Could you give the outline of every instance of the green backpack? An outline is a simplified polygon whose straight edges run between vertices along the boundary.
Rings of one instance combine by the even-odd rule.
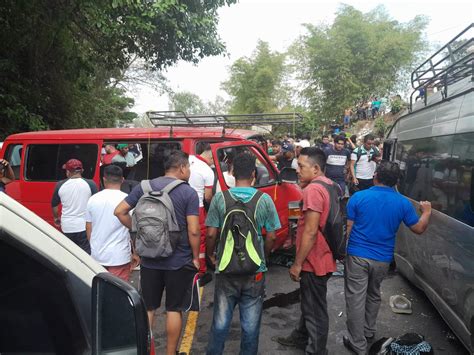
[[[256,207],[263,193],[257,190],[249,202],[245,203],[239,200],[234,198],[229,190],[223,192],[225,204],[225,211],[224,222],[220,234],[219,242],[217,250],[217,271],[224,274],[245,275],[255,274],[259,269],[264,259],[263,251],[259,239],[256,223]]]

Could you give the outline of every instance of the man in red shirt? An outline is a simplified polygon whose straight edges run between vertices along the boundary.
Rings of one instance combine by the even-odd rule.
[[[302,215],[298,221],[296,245],[297,249],[295,261],[289,271],[291,279],[296,282],[300,282],[302,316],[298,327],[289,338],[278,338],[282,344],[285,340],[292,340],[299,335],[300,344],[306,341],[307,345],[305,350],[306,354],[327,354],[327,343],[329,324],[326,296],[327,292],[327,282],[332,272],[336,271],[336,264],[331,251],[321,231],[324,230],[329,211],[330,198],[326,188],[320,184],[312,182],[319,180],[328,184],[334,183],[324,176],[326,160],[325,154],[321,149],[314,147],[302,148],[298,161],[298,167],[297,171],[301,187],[303,188]],[[292,344],[284,345],[297,345],[294,340]]]

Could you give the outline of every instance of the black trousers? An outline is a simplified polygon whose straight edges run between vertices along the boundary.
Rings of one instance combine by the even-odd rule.
[[[298,327],[294,333],[297,337],[309,339],[305,354],[327,355],[328,351],[326,347],[328,338],[329,322],[327,307],[327,283],[331,273],[324,276],[316,276],[313,272],[302,272],[301,273],[300,287],[301,297],[301,307],[302,315],[300,319]]]
[[[91,253],[91,249],[89,241],[87,238],[86,231],[81,231],[83,232],[71,233],[65,233],[63,234],[67,237],[80,247],[86,252],[90,255]]]
[[[373,186],[374,186],[373,179],[358,179],[359,183],[358,187],[358,191],[364,190],[369,188]]]

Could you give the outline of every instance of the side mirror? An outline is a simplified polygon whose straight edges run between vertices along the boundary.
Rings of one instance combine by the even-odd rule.
[[[146,310],[144,303],[137,290],[127,283],[113,275],[109,273],[100,273],[94,277],[92,288],[92,355],[99,355],[105,354],[110,355],[127,355],[131,354],[146,355],[150,354],[151,338]]]
[[[281,182],[297,183],[298,181],[298,177],[295,169],[294,168],[286,167],[280,171],[279,176]]]

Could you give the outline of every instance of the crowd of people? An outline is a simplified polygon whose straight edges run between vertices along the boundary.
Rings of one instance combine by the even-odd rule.
[[[167,354],[175,354],[182,331],[182,312],[199,309],[199,286],[210,273],[206,267],[212,268],[215,273],[213,315],[206,354],[223,354],[235,306],[239,305],[241,332],[240,353],[257,355],[267,268],[266,261],[274,243],[276,232],[281,226],[274,203],[270,196],[255,189],[256,157],[244,151],[234,157],[229,173],[234,180],[229,190],[213,193],[213,156],[208,142],[197,146],[196,155],[190,155],[180,150],[171,151],[164,163],[165,175],[151,180],[145,180],[133,187],[128,195],[120,190],[124,180],[123,167],[133,166],[135,159],[128,144],[104,147],[102,188],[99,192],[93,180],[84,179],[82,162],[72,158],[63,165],[67,178],[57,183],[51,202],[54,221],[64,234],[109,271],[128,282],[131,272],[140,262],[140,287],[147,310],[151,330],[154,326],[156,310],[161,306],[165,291]],[[296,328],[289,336],[276,339],[284,345],[304,347],[307,354],[327,354],[329,322],[326,297],[328,280],[336,270],[336,260],[324,234],[332,202],[327,185],[337,188],[342,199],[350,197],[346,209],[348,241],[344,275],[348,333],[343,340],[346,347],[356,354],[364,354],[376,331],[376,319],[381,300],[380,285],[387,272],[393,256],[396,232],[401,222],[420,235],[427,228],[431,210],[430,202],[421,202],[422,216],[418,217],[412,204],[394,189],[400,175],[400,167],[395,163],[381,160],[381,153],[372,135],[368,134],[358,146],[355,137],[323,136],[318,145],[311,146],[309,135],[297,140],[272,140],[270,153],[279,170],[295,167],[302,192],[301,216],[297,225],[295,261],[289,270],[290,279],[301,284],[301,318]],[[3,185],[14,178],[7,162],[2,160],[0,176]],[[159,229],[153,220],[160,215],[165,211],[166,228]],[[166,239],[170,243],[160,251],[161,258],[150,253]],[[371,211],[373,206],[378,206],[379,216],[375,220]],[[148,218],[135,217],[148,212]],[[151,239],[140,239],[151,234]]]

